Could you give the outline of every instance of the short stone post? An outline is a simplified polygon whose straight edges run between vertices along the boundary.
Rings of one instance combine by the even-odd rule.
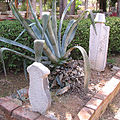
[[[34,62],[32,65],[28,66],[27,70],[29,74],[30,81],[29,90],[29,100],[32,107],[32,110],[38,112],[42,114],[45,114],[46,110],[51,106],[51,97],[49,89],[48,75],[50,74],[50,70],[42,64],[37,62]]]
[[[106,66],[107,56],[108,44],[109,38],[109,34],[110,28],[109,26],[105,26],[105,24],[104,24],[106,20],[105,19],[105,15],[101,13],[97,13],[95,20],[96,24],[95,25],[97,33],[97,35],[95,32],[92,25],[90,27],[90,34],[89,49],[89,55],[90,65],[92,69],[99,71],[104,71]]]

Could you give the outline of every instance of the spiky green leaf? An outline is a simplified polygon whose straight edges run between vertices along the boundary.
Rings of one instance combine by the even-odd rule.
[[[94,20],[94,15],[92,11],[88,9],[88,10],[85,11],[89,12],[90,16],[90,19],[91,21],[96,34],[97,34],[97,33]]]
[[[24,75],[27,82],[28,80],[27,73],[27,69],[26,60],[24,59],[23,63],[24,71]]]
[[[49,19],[49,15],[46,14],[42,16],[42,24],[43,28],[42,35],[42,39],[44,39],[44,35],[47,28],[48,23]]]
[[[22,44],[9,39],[8,39],[1,37],[0,36],[0,41],[4,42],[5,43],[6,43],[19,47],[27,50],[33,53],[35,53],[33,49],[29,48],[29,47]]]
[[[65,46],[66,43],[67,45],[66,40],[68,33],[69,32],[71,27],[76,20],[70,20],[70,22],[68,24],[63,36],[62,41],[62,51],[61,49],[62,54],[61,52],[62,56],[63,56],[65,52],[65,48],[66,44]],[[72,37],[74,37],[73,35]]]
[[[15,7],[12,1],[11,0],[10,4],[9,4],[12,11],[15,16],[19,21],[25,29],[26,29],[33,39],[37,39],[34,33],[27,23],[22,17],[18,11]]]
[[[35,59],[26,55],[23,54],[17,51],[7,48],[0,48],[0,49],[2,52],[3,53],[5,51],[9,51],[23,57],[33,61],[35,61]]]
[[[68,10],[68,9],[74,0],[71,0],[64,10],[60,21],[58,35],[58,40],[59,48],[61,51],[61,33],[63,21],[66,14]]]
[[[0,49],[0,58],[3,65],[4,75],[5,73],[5,77],[7,80],[7,74],[5,64],[2,53],[3,51],[4,50]]]
[[[49,18],[48,24],[47,28],[48,27],[47,31],[48,29],[49,39],[54,49],[55,53],[55,54],[59,59],[60,55],[59,49],[58,45],[58,42],[55,37],[52,27],[51,20]]]
[[[52,27],[56,40],[58,39],[57,36],[57,23],[56,10],[56,0],[53,0],[52,3],[52,11],[51,15],[52,23]]]
[[[37,18],[37,17],[32,7],[30,0],[29,1],[29,6],[35,21],[36,25],[42,35],[42,33],[43,29],[38,19]],[[52,52],[55,56],[55,54],[54,50],[46,34],[44,32],[44,37],[46,44]]]
[[[35,61],[35,59],[21,53],[11,49],[7,48],[0,48],[0,56],[3,66],[4,73],[7,80],[7,75],[4,61],[3,56],[3,52],[5,51],[9,51],[14,53],[18,55],[33,61]]]

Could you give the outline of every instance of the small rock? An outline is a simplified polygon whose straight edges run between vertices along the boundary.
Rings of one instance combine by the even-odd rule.
[[[58,120],[55,115],[54,112],[50,111],[45,115],[48,119],[49,118],[53,120]]]
[[[13,99],[13,102],[20,106],[22,105],[22,101],[18,99]]]
[[[61,69],[56,69],[56,72],[59,72],[60,70]]]
[[[59,76],[60,80],[61,82],[63,78],[63,74],[62,74]]]
[[[85,76],[83,71],[82,73],[81,71],[81,76]]]
[[[77,74],[77,70],[76,70],[71,73],[76,74]]]
[[[120,70],[120,67],[114,66],[113,66],[111,70]]]

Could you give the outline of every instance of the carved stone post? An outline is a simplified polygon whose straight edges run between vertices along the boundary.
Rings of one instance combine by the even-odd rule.
[[[98,13],[96,16],[95,20],[96,24],[95,25],[97,33],[97,35],[95,32],[92,25],[90,27],[90,34],[89,49],[89,57],[91,68],[98,71],[104,71],[105,67],[106,67],[107,55],[108,46],[109,36],[110,27],[109,26],[105,26],[105,15],[101,13]]]
[[[48,75],[50,74],[50,70],[42,64],[37,62],[34,62],[32,65],[28,66],[27,70],[29,74],[30,81],[29,90],[29,98],[32,108],[33,111],[40,112],[42,114],[44,114],[46,111],[51,105],[51,97],[49,89]]]

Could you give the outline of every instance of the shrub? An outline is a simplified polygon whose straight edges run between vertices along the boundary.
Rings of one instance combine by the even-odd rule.
[[[110,26],[110,30],[109,43],[109,54],[114,53],[118,52],[116,53],[120,52],[120,17],[108,17],[107,20],[106,25]]]
[[[112,53],[119,52],[120,50],[120,18],[116,17],[110,17],[106,18],[106,25],[110,26],[109,46],[108,50],[109,56]],[[82,20],[79,24],[76,34],[73,41],[72,42],[69,46],[69,48],[74,46],[76,45],[80,45],[85,48],[85,49],[88,53],[89,45],[89,34],[91,21],[88,19],[84,20]],[[7,21],[1,21],[0,24],[0,36],[10,39],[14,40],[20,33],[23,29],[24,29],[17,20],[13,21],[11,21],[5,20]],[[6,64],[9,68],[10,69],[17,69],[18,71],[22,69],[21,67],[22,65],[23,58],[18,56],[11,53],[6,52],[7,55],[4,55]],[[18,41],[32,48],[33,48],[33,41],[29,34],[26,31]],[[71,56],[74,58],[78,58],[78,60],[81,56],[80,52],[77,50],[75,50],[76,52],[73,51]],[[14,46],[10,45],[0,42],[0,47],[4,47],[3,46],[11,48]],[[62,34],[63,34],[68,22],[66,19],[63,24]],[[21,50],[21,49],[16,47],[15,50],[20,51],[23,51],[23,49]],[[26,52],[26,55],[30,55],[30,53],[28,52]],[[3,64],[0,64],[0,69],[2,65]],[[26,62],[29,64],[29,61]],[[59,24],[59,21],[58,22]]]
[[[0,36],[3,37],[7,38],[8,39],[15,40],[24,28],[23,28],[19,22],[20,21],[14,20],[15,21],[4,20],[6,21],[1,21],[0,24]],[[17,71],[23,70],[23,58],[10,52],[5,52],[4,55],[5,53],[4,57],[6,68],[8,68],[10,71],[11,69]],[[23,43],[23,44],[28,46],[33,47],[33,44],[32,39],[28,34],[26,31],[18,41],[21,43]],[[29,53],[29,52],[14,46],[7,44],[6,44],[2,42],[0,42],[0,48],[3,47],[9,48],[13,49],[13,46],[15,51],[16,50],[20,52],[21,51],[27,55],[31,55],[29,56],[33,55]],[[27,64],[31,63],[31,62],[27,60]],[[0,64],[0,68],[4,69],[2,67],[2,64]]]

